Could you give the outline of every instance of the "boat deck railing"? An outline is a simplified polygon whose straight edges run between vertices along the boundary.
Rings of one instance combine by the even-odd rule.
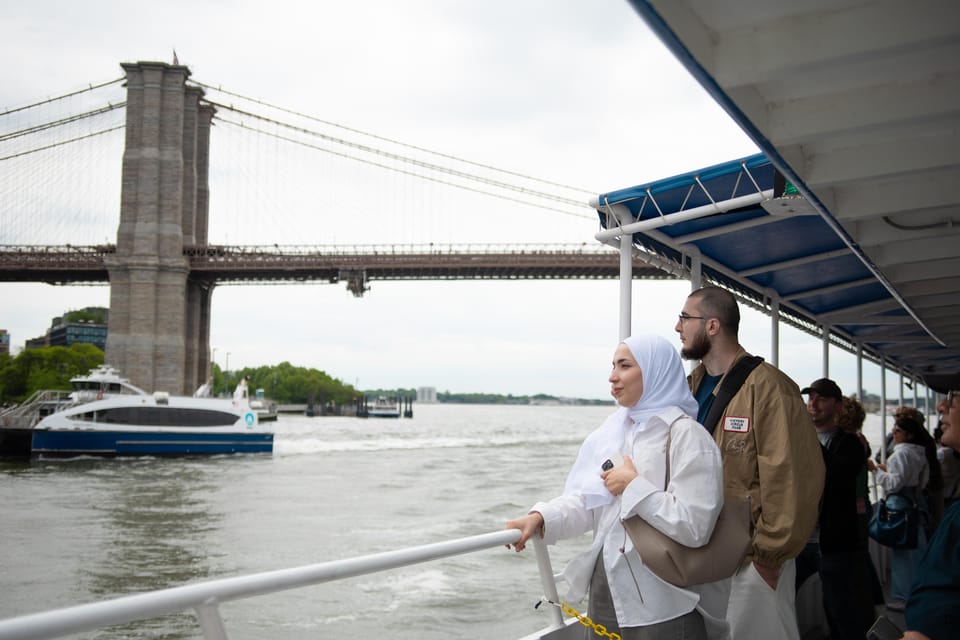
[[[220,614],[219,605],[224,602],[243,599],[388,570],[511,544],[519,539],[520,531],[512,529],[359,557],[196,583],[0,620],[0,640],[43,640],[193,610],[205,640],[228,640],[227,629]],[[558,603],[555,579],[546,545],[535,535],[533,541],[545,598]],[[566,626],[560,608],[551,607],[551,626],[539,633],[549,634]]]
[[[37,424],[41,418],[74,404],[69,391],[57,390],[38,390],[25,401],[15,406],[0,412],[0,426],[9,428],[26,429],[31,428]]]

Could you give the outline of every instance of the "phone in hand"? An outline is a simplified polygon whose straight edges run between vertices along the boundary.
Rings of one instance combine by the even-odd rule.
[[[623,457],[618,454],[614,454],[609,458],[604,461],[601,466],[602,471],[606,471],[620,465],[623,461]]]

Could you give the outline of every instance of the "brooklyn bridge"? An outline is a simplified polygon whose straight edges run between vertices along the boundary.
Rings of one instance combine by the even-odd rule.
[[[92,139],[123,134],[117,237],[84,243],[83,225],[95,227],[88,218],[111,216],[86,203],[79,207],[70,201],[41,205],[55,210],[59,225],[69,222],[78,241],[49,244],[49,229],[35,222],[50,215],[37,213],[37,195],[5,199],[5,226],[0,247],[0,282],[110,283],[110,316],[106,358],[140,386],[191,392],[209,377],[211,293],[216,285],[231,283],[343,283],[354,296],[363,296],[373,280],[535,279],[617,278],[620,267],[617,251],[597,243],[393,242],[380,236],[375,242],[339,241],[311,242],[294,223],[290,235],[299,242],[266,244],[210,243],[210,174],[214,126],[297,148],[306,148],[362,164],[378,174],[412,176],[414,181],[439,183],[511,209],[546,211],[566,218],[597,219],[587,204],[588,192],[507,172],[490,177],[492,169],[447,156],[446,163],[415,158],[397,142],[381,139],[378,147],[347,141],[266,113],[209,99],[208,92],[230,93],[190,79],[189,68],[175,64],[142,62],[121,64],[125,77],[86,90],[81,101],[71,94],[0,114],[8,119],[68,98],[79,104],[70,113],[3,126],[0,141],[18,145],[0,157],[5,162],[29,160],[35,154],[90,144]],[[435,226],[449,225],[452,214],[422,212],[423,203],[409,195],[413,187],[394,187],[363,205],[364,210],[387,209],[400,212],[393,219],[402,224],[404,205],[418,210],[415,225],[432,216]],[[282,225],[282,216],[270,215],[271,196],[255,195],[258,175],[246,175],[239,182],[246,185],[236,199],[265,198],[267,212],[256,222],[231,220],[237,229],[251,224]],[[633,268],[635,278],[673,278],[637,257]],[[287,177],[297,169],[283,169],[284,178],[300,182],[280,189],[293,194],[316,180],[314,175]],[[98,159],[85,150],[68,156],[91,172]],[[89,121],[91,130],[51,139],[52,132]],[[89,96],[110,88],[114,97],[101,104]],[[364,211],[353,211],[354,228],[363,228]],[[126,94],[118,101],[116,91],[121,82]],[[357,205],[338,201],[334,209]],[[431,205],[442,210],[445,202]]]

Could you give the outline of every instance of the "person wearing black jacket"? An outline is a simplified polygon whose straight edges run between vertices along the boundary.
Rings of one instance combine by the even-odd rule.
[[[857,478],[866,463],[867,454],[857,437],[838,428],[837,417],[841,409],[843,396],[839,386],[833,381],[825,378],[816,381],[800,392],[808,397],[807,407],[823,449],[826,474],[818,521],[819,535],[819,572],[823,595],[823,605],[832,640],[860,640],[864,638],[874,619],[874,610],[869,582],[867,540],[858,524],[857,495]]]

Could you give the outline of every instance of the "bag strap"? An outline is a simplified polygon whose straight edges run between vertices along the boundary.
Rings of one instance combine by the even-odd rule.
[[[716,425],[733,396],[737,393],[747,377],[764,359],[760,356],[746,356],[736,362],[723,379],[703,424],[712,435]]]
[[[671,423],[668,429],[668,434],[665,449],[666,461],[665,468],[664,491],[667,491],[670,474],[670,448],[672,436],[672,428],[674,424],[684,416],[679,416]]]
[[[666,442],[666,463],[665,467],[664,490],[666,493],[668,486],[670,474],[670,447],[672,435],[672,428],[673,424],[672,422],[668,430],[668,434]]]

